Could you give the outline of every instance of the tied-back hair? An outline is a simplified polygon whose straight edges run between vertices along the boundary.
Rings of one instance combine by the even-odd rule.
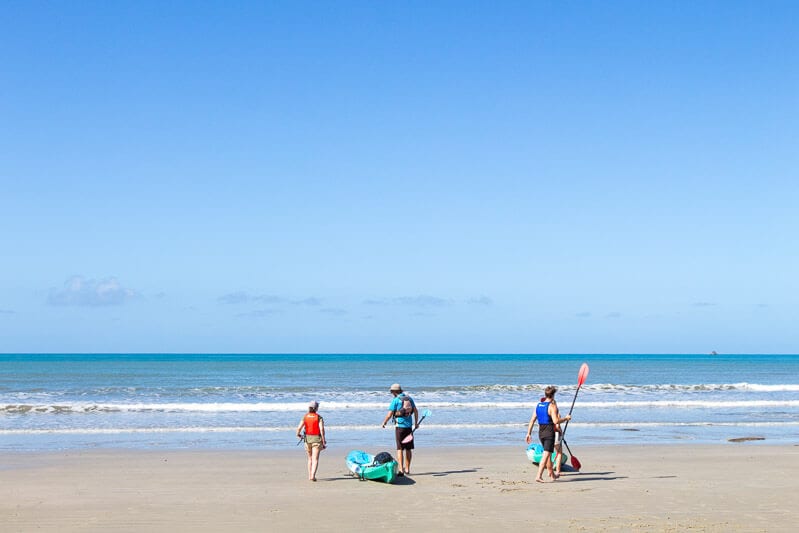
[[[548,386],[545,390],[545,397],[550,399],[554,398],[554,396],[557,391],[558,390],[556,386]]]

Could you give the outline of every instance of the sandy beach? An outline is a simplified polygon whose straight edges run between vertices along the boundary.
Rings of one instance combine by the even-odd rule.
[[[305,529],[336,531],[466,530],[477,531],[498,526],[529,529],[547,527],[577,531],[791,531],[799,520],[796,503],[799,492],[799,447],[730,442],[722,445],[618,446],[604,449],[585,447],[573,448],[582,465],[581,472],[566,472],[557,483],[534,483],[534,467],[525,460],[522,447],[418,449],[411,476],[391,485],[360,481],[348,476],[342,459],[348,450],[332,448],[323,453],[317,483],[306,481],[304,453],[299,449],[290,452],[156,451],[90,451],[54,453],[11,453],[1,458],[0,527],[3,531],[293,531]]]

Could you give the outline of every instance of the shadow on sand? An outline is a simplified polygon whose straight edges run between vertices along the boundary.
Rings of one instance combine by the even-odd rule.
[[[452,470],[448,471],[430,472],[414,473],[410,476],[432,476],[437,477],[450,475],[454,474],[473,473],[477,472],[480,468],[471,468],[473,469]]]
[[[614,472],[580,472],[561,477],[561,480],[569,482],[599,481],[609,481],[629,478],[626,476],[613,476]]]

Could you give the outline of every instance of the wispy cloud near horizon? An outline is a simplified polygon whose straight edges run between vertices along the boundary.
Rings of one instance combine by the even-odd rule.
[[[471,305],[488,306],[494,305],[493,299],[487,296],[483,295],[482,296],[468,299],[467,303]]]
[[[283,311],[276,309],[258,309],[250,311],[239,313],[234,316],[237,318],[261,318],[273,315],[279,314]]]
[[[452,300],[430,295],[418,295],[416,296],[406,296],[369,299],[362,301],[366,305],[388,305],[409,306],[425,308],[442,307],[453,304]]]
[[[298,299],[293,299],[271,294],[254,294],[244,291],[237,291],[217,297],[217,302],[226,305],[237,305],[251,303],[273,305],[289,305],[312,306],[320,306],[323,302],[322,298],[314,297],[310,297]]]
[[[100,280],[88,279],[79,275],[68,278],[61,289],[51,288],[48,295],[47,304],[55,306],[73,306],[96,307],[121,305],[138,296],[135,290],[124,287],[114,276]]]
[[[330,307],[328,308],[323,308],[319,310],[319,312],[333,316],[344,316],[350,313],[346,309],[340,308]]]

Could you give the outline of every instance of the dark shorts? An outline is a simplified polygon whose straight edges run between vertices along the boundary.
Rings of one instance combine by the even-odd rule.
[[[411,440],[409,443],[403,444],[402,441],[404,438],[412,433],[412,428],[397,427],[395,428],[396,446],[397,450],[403,449],[404,450],[414,450],[414,440]]]
[[[554,425],[550,424],[546,424],[539,427],[539,438],[543,447],[545,451],[550,452],[554,452],[555,440],[555,436]]]

